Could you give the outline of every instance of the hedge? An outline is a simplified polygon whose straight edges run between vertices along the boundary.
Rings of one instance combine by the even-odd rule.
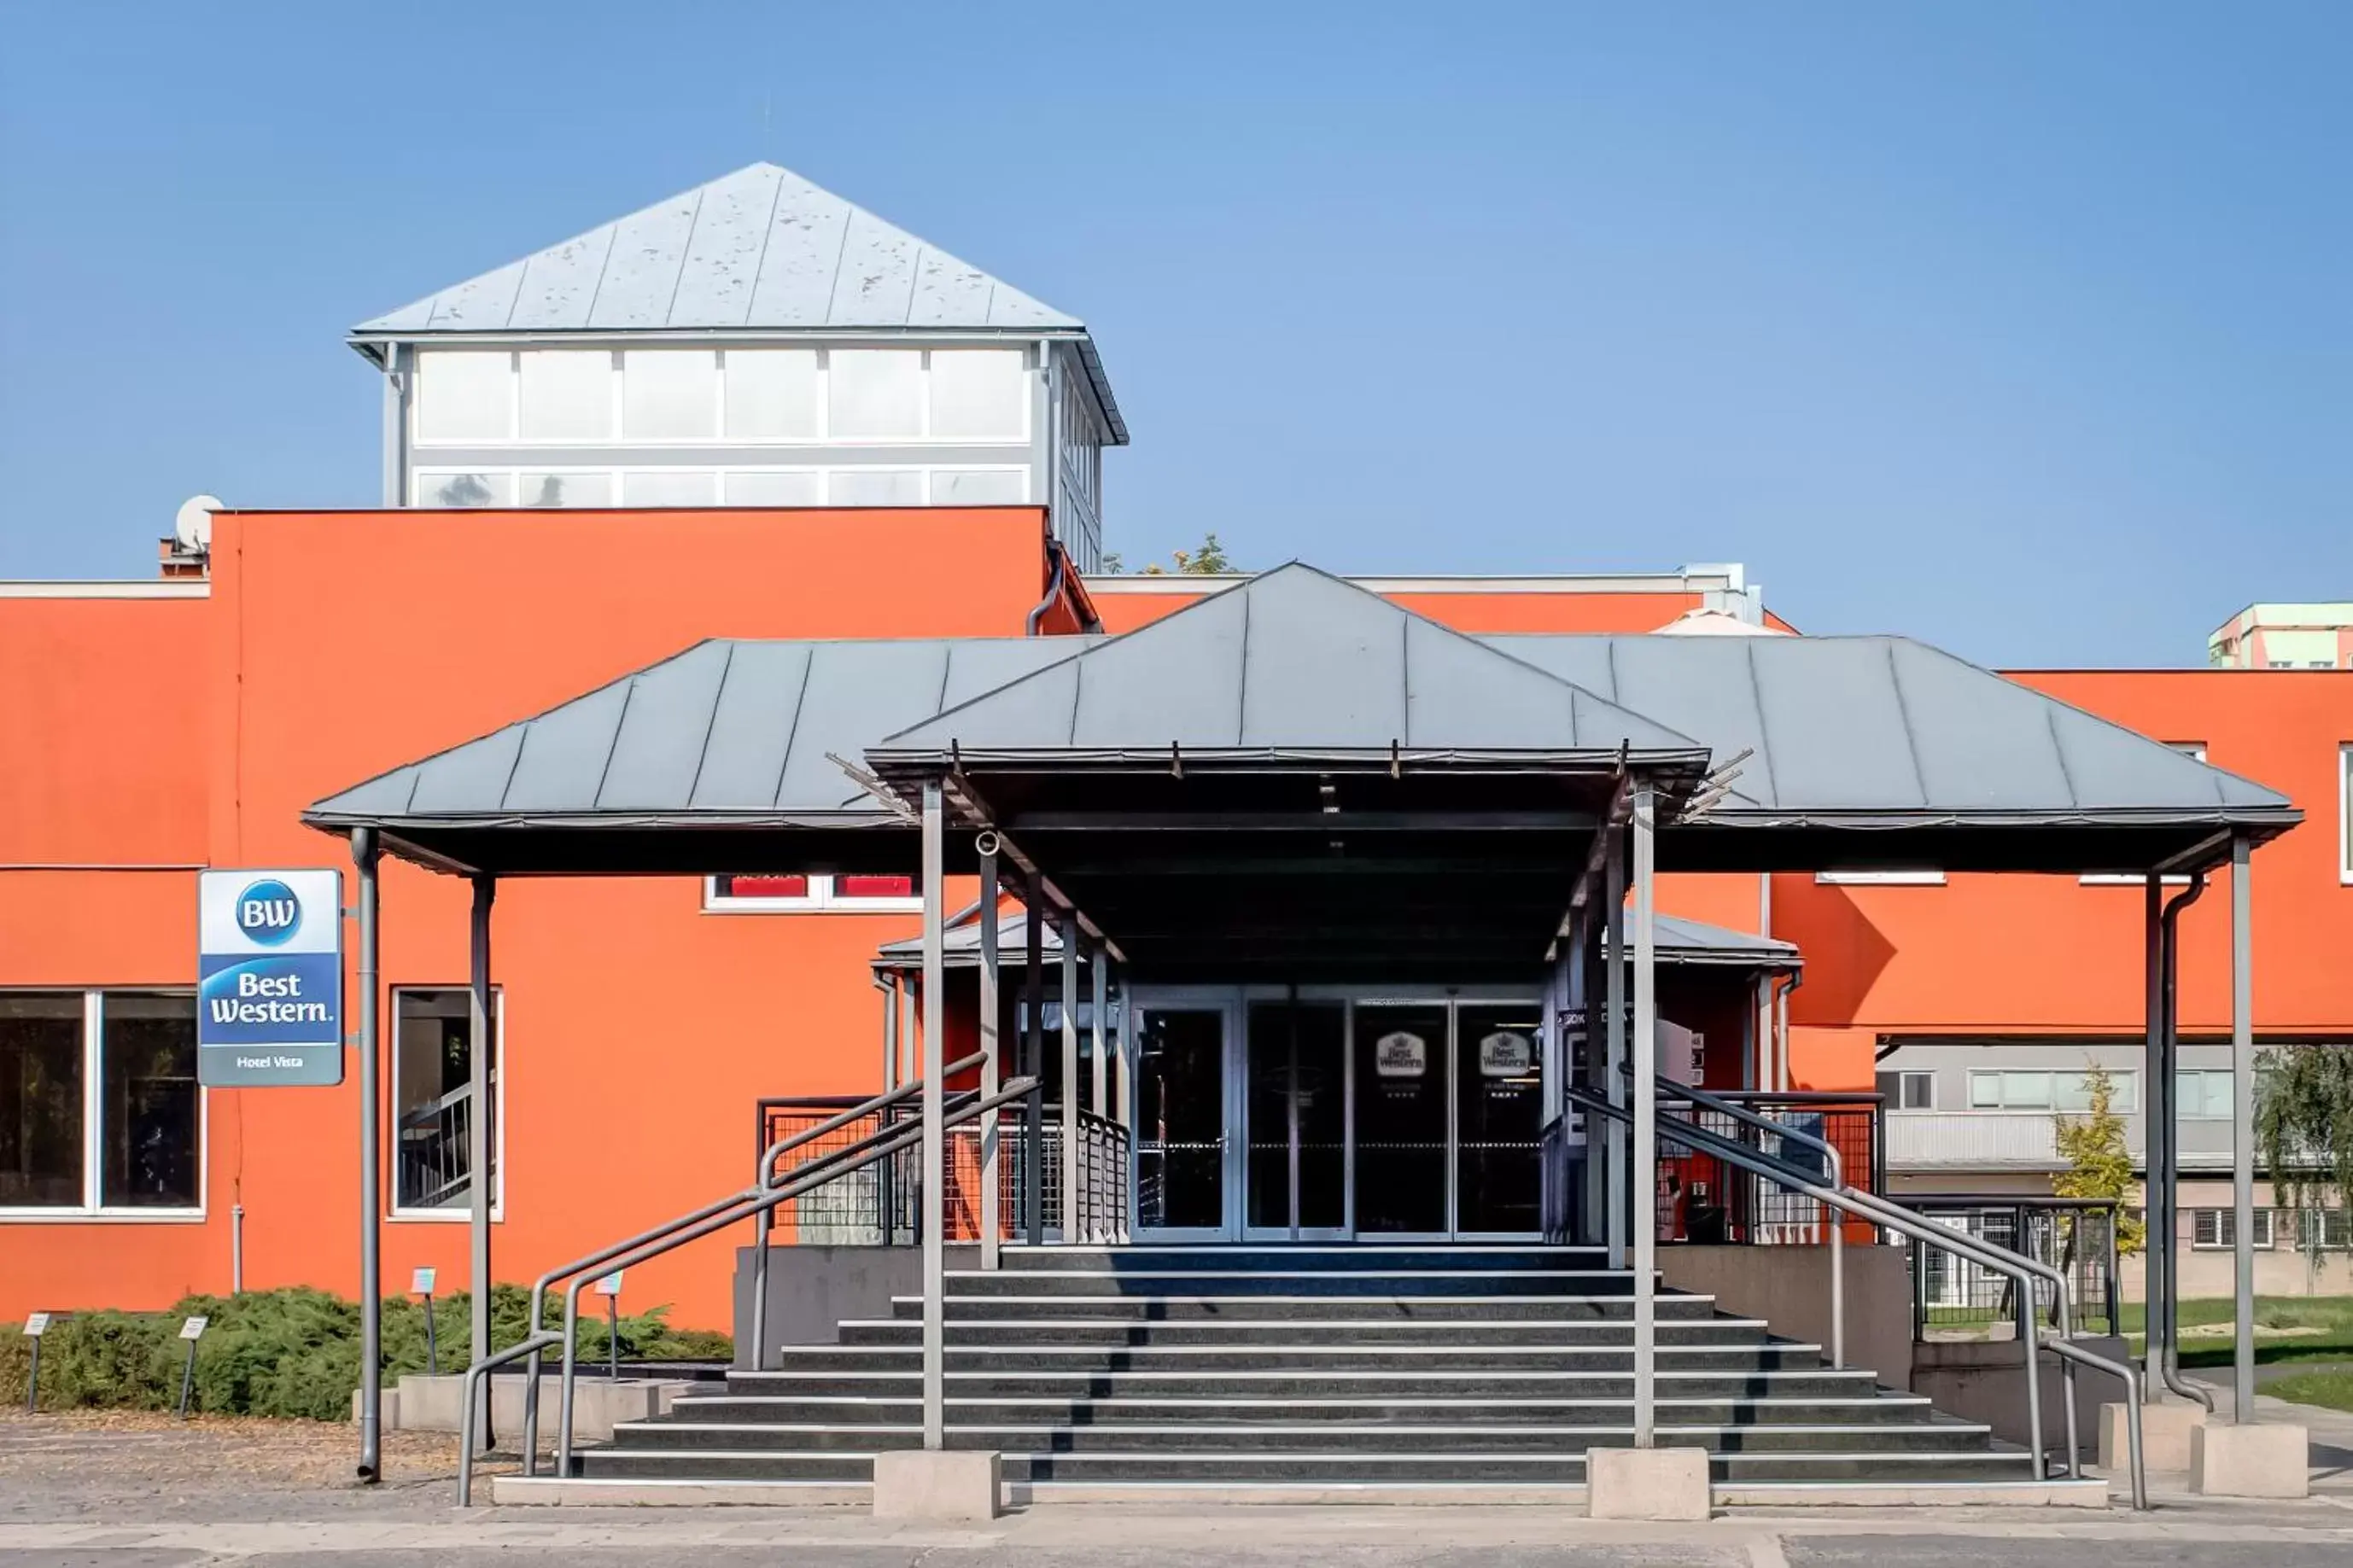
[[[213,1413],[345,1421],[359,1381],[360,1312],[356,1303],[311,1289],[297,1287],[230,1297],[189,1295],[164,1312],[86,1311],[54,1319],[42,1343],[38,1396],[41,1408],[175,1409],[186,1350],[178,1333],[185,1318],[201,1313],[210,1321],[197,1349],[192,1409]],[[664,1306],[619,1320],[619,1352],[625,1361],[725,1359],[733,1352],[726,1334],[670,1328]],[[423,1306],[410,1298],[385,1300],[382,1337],[384,1384],[427,1368]],[[470,1298],[463,1293],[436,1300],[435,1323],[442,1371],[459,1370],[470,1360]],[[0,1403],[24,1407],[31,1341],[17,1332],[0,1333]],[[522,1339],[528,1314],[528,1291],[502,1284],[492,1290],[492,1338],[501,1346]],[[585,1365],[607,1357],[607,1329],[591,1297],[583,1301],[581,1356]],[[547,1326],[561,1327],[561,1297],[548,1301]]]

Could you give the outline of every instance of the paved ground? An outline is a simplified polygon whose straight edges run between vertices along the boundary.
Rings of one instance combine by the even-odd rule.
[[[1809,1510],[1726,1517],[1695,1526],[1599,1524],[1570,1510],[1518,1508],[1043,1507],[969,1529],[879,1524],[860,1510],[713,1509],[651,1510],[482,1509],[460,1515],[451,1505],[449,1440],[401,1433],[387,1441],[388,1483],[366,1489],[348,1482],[353,1435],[349,1426],[136,1417],[0,1417],[0,1568],[190,1568],[193,1564],[333,1563],[341,1568],[468,1568],[494,1562],[702,1568],[818,1563],[852,1568],[1250,1568],[1297,1563],[1366,1568],[2077,1568],[2125,1561],[2138,1568],[2336,1568],[2353,1563],[2353,1492],[2334,1489],[2301,1505],[2232,1503],[2189,1499],[2160,1479],[2160,1510],[2150,1515],[2024,1510]]]

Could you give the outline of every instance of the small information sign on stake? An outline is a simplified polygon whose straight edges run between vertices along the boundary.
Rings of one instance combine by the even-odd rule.
[[[192,1315],[185,1320],[179,1337],[188,1344],[177,1415],[177,1418],[185,1421],[193,1390],[193,1379],[198,1342],[206,1328],[209,1320],[205,1315]]]
[[[411,1292],[422,1298],[428,1347],[428,1374],[438,1376],[438,1342],[434,1309],[435,1268],[431,1267],[417,1267],[413,1271]]]
[[[616,1270],[598,1280],[595,1288],[596,1293],[604,1297],[607,1305],[608,1349],[608,1377],[617,1384],[618,1379],[617,1299],[622,1289],[623,1270]]]
[[[37,1383],[41,1342],[51,1321],[51,1314],[45,1312],[29,1313],[25,1322],[24,1334],[32,1341],[27,1378],[27,1414],[35,1413],[37,1408]]]

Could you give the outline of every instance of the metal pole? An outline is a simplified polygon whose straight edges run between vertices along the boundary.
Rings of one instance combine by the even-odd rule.
[[[2234,1295],[2235,1356],[2233,1424],[2252,1424],[2254,1413],[2253,1186],[2253,1145],[2254,1055],[2253,1041],[2251,842],[2244,834],[2233,836],[2231,909],[2233,1096],[2232,1134],[2235,1287]]]
[[[494,1100],[492,1065],[496,1048],[496,1018],[491,986],[491,917],[497,887],[492,877],[473,878],[470,930],[469,1144],[470,1148],[470,1299],[471,1353],[477,1361],[491,1352],[491,1222],[493,1184]],[[493,1399],[480,1400],[477,1452],[489,1453],[494,1446]],[[535,1332],[540,1325],[531,1324],[525,1332]]]
[[[923,785],[922,828],[923,879],[923,929],[922,1211],[918,1223],[923,1247],[923,1447],[933,1451],[944,1447],[944,810],[942,784],[934,781]]]
[[[428,1292],[422,1298],[428,1346],[428,1373],[438,1376],[438,1339],[435,1318],[433,1296]]]
[[[1043,1244],[1043,910],[1038,888],[1025,883],[1027,962],[1022,1048],[1022,1071],[1037,1079],[1024,1105],[1024,1142],[1021,1162],[1023,1229],[1029,1246]]]
[[[1080,931],[1075,910],[1064,910],[1061,921],[1059,998],[1060,1006],[1061,1105],[1060,1198],[1061,1235],[1065,1246],[1080,1243],[1079,1224],[1082,1153],[1080,1144],[1079,1103],[1079,1038],[1076,1011]]]
[[[1624,842],[1614,836],[1607,855],[1604,941],[1604,999],[1606,1014],[1606,1048],[1604,1093],[1616,1107],[1625,1105],[1627,1049],[1625,1007]],[[1626,1247],[1627,1213],[1626,1129],[1613,1118],[1607,1126],[1606,1187],[1608,1262],[1612,1270],[1627,1268]]]
[[[232,1205],[232,1295],[241,1295],[244,1290],[244,1231],[245,1209],[240,1201]]]
[[[30,1359],[28,1368],[26,1413],[31,1415],[37,1412],[37,1383],[41,1336],[36,1334],[32,1339],[29,1353]]]
[[[1632,827],[1635,910],[1633,927],[1633,1049],[1641,1059],[1633,1075],[1632,1187],[1637,1208],[1632,1215],[1634,1435],[1636,1447],[1650,1448],[1655,1442],[1655,1283],[1654,1279],[1656,1163],[1656,1039],[1654,864],[1655,796],[1651,784],[1641,784],[1634,792]]]
[[[900,1084],[900,1028],[902,977],[894,971],[888,978],[885,986],[884,1053],[883,1089],[895,1089]]]
[[[618,1381],[618,1354],[617,1295],[607,1295],[608,1339],[608,1380],[616,1385]]]
[[[2162,879],[2151,872],[2145,883],[2145,938],[2147,1093],[2144,1099],[2145,1239],[2145,1323],[2146,1340],[2144,1398],[2154,1404],[2163,1389],[2165,1250],[2172,1238],[2162,1227],[2165,1203],[2161,1188],[2165,1148],[2172,1134],[2164,1037]]]
[[[362,1481],[373,1483],[381,1478],[381,1297],[380,1279],[381,1175],[378,1141],[379,1082],[378,961],[378,845],[374,829],[360,827],[351,833],[352,851],[356,869],[358,1014],[361,1138],[361,1258],[360,1455],[355,1471]]]
[[[978,1022],[980,1048],[983,1054],[982,1092],[985,1101],[997,1095],[1003,1078],[999,1056],[1001,960],[998,926],[999,871],[995,836],[985,834],[979,857],[980,961],[978,979]],[[998,1160],[998,1110],[993,1107],[983,1112],[979,1135],[979,1237],[981,1267],[987,1271],[999,1268],[1001,1255],[1001,1201]]]
[[[1296,1243],[1301,1237],[1300,1199],[1301,1194],[1299,1094],[1298,1015],[1297,987],[1293,984],[1289,989],[1286,1009],[1286,1087],[1287,1196],[1290,1239]]]
[[[1091,1010],[1091,1108],[1100,1125],[1107,1119],[1108,1068],[1106,1058],[1109,962],[1107,954],[1099,945],[1092,953]],[[1098,1203],[1094,1233],[1088,1237],[1091,1242],[1107,1244],[1113,1239],[1108,1233],[1104,1207]],[[1099,1185],[1104,1178],[1094,1152],[1090,1154],[1090,1179]]]

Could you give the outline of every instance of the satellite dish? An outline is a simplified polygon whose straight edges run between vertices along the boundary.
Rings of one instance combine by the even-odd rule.
[[[183,550],[199,553],[208,552],[212,530],[212,513],[224,509],[224,502],[209,494],[198,494],[181,504],[175,515],[174,529],[175,537]]]

